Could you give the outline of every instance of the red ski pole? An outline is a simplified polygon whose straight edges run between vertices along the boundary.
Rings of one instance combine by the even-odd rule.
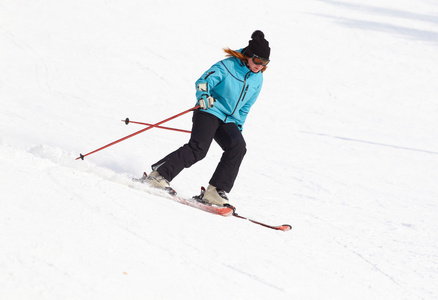
[[[148,127],[129,135],[113,142],[93,151],[88,153],[84,155],[80,153],[80,156],[76,158],[76,160],[80,159],[84,160],[85,157],[89,155],[97,152],[111,146],[136,135],[155,127],[157,127],[162,124],[180,116],[201,107],[198,105],[178,114],[162,121],[155,124],[151,125]]]
[[[169,130],[176,131],[180,132],[191,133],[191,131],[180,129],[168,127],[160,126],[154,126],[157,128]],[[129,118],[124,119],[126,120],[121,120],[123,123],[124,121],[127,126],[130,123],[138,124],[143,125],[152,126],[153,124],[141,122],[138,122],[129,120]]]

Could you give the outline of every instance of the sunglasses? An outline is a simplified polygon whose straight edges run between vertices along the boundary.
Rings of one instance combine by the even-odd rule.
[[[252,59],[254,63],[254,64],[258,65],[262,65],[264,66],[269,65],[267,64],[271,61],[269,59],[265,59],[254,54],[252,58]]]

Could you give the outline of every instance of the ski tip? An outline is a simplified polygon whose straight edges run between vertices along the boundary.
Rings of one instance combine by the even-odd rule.
[[[292,226],[287,224],[285,224],[280,226],[279,225],[278,230],[285,231],[290,231],[292,228]]]

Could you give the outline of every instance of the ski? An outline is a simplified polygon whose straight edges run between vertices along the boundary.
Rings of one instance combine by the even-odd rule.
[[[258,225],[268,228],[276,230],[284,231],[288,231],[292,229],[292,225],[285,224],[278,226],[274,226],[268,225],[263,223],[237,214],[236,209],[235,207],[229,204],[225,204],[224,207],[213,206],[202,202],[202,199],[205,192],[205,188],[201,186],[201,194],[198,196],[194,196],[192,199],[204,206],[208,207],[223,208],[227,208],[226,213],[226,214],[219,213],[222,215],[227,216],[231,215],[238,218],[243,219]],[[232,209],[231,214],[228,209]],[[217,213],[216,211],[213,213]]]
[[[268,225],[242,216],[237,214],[234,208],[233,215],[233,216],[238,218],[243,219],[258,225],[268,228],[281,231],[290,231],[292,228],[292,226],[288,224],[285,224],[277,226]]]
[[[221,206],[211,205],[207,203],[201,201],[203,195],[206,189],[202,187],[201,194],[197,196],[193,196],[192,198],[185,198],[178,196],[176,191],[171,188],[167,188],[163,190],[167,193],[170,199],[174,201],[203,211],[222,216],[231,216],[234,212],[233,207],[229,206]],[[132,181],[144,183],[146,182],[147,175],[146,171],[141,178],[133,178]]]
[[[205,203],[201,202],[196,198],[197,196],[188,199],[182,198],[176,195],[171,195],[172,199],[177,202],[182,204],[202,210],[210,213],[219,215],[224,216],[228,216],[233,215],[234,211],[233,207],[229,206],[220,206],[212,205]]]
[[[205,188],[201,186],[201,194],[190,198],[184,198],[177,196],[176,191],[171,188],[168,188],[165,190],[172,200],[179,203],[202,210],[203,211],[222,216],[226,217],[231,216],[242,219],[261,226],[275,230],[284,231],[289,231],[292,229],[292,225],[285,224],[277,226],[273,226],[245,217],[238,214],[235,207],[229,204],[221,206],[212,205],[202,201],[203,196],[205,192]],[[143,177],[138,179],[134,178],[133,177],[133,181],[145,183],[147,175],[144,171]]]

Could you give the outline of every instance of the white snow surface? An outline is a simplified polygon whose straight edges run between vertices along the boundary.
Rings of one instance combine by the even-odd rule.
[[[0,299],[438,299],[438,2],[429,0],[354,0],[260,1],[94,0],[90,1],[0,0]],[[134,121],[155,123],[195,106],[194,82],[211,65],[224,57],[223,47],[237,49],[246,46],[253,30],[262,29],[272,48],[270,66],[264,74],[264,87],[243,128],[248,150],[230,198],[240,214],[272,225],[291,224],[294,228],[288,232],[274,231],[237,218],[212,215],[163,198],[159,193],[130,180],[150,170],[150,165],[188,141],[189,134],[152,129],[80,160],[75,158],[139,130],[145,126],[120,122],[127,117]],[[183,197],[198,194],[200,185],[207,185],[222,152],[215,143],[205,159],[180,174],[171,184]],[[191,129],[191,113],[164,124],[171,127]]]

